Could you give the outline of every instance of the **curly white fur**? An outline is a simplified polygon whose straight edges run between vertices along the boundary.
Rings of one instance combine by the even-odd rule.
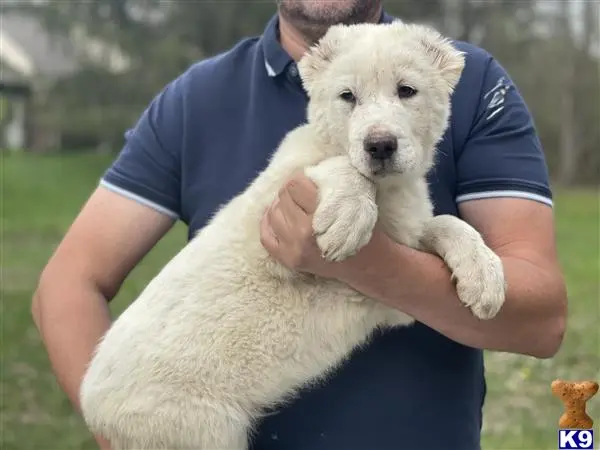
[[[150,283],[137,300],[117,319],[99,344],[81,386],[81,406],[89,429],[110,439],[114,449],[245,449],[253,426],[267,407],[281,405],[301,387],[321,380],[357,347],[365,343],[375,328],[410,324],[414,319],[367,298],[339,282],[293,273],[270,258],[259,242],[259,222],[266,207],[274,200],[281,186],[295,170],[301,168],[319,187],[319,204],[312,224],[325,259],[346,259],[369,241],[377,219],[396,242],[439,254],[454,273],[460,300],[480,318],[494,317],[504,302],[505,286],[501,262],[472,227],[452,216],[433,217],[425,176],[433,164],[435,149],[447,126],[450,112],[450,97],[464,66],[464,56],[435,31],[424,26],[397,24],[336,26],[298,63],[309,96],[308,123],[288,133],[266,170],[242,193],[224,207]],[[385,161],[372,158],[364,142],[392,138],[398,150]],[[416,95],[407,95],[398,95],[398,85],[415,89]],[[340,97],[341,92],[350,92],[355,100]]]

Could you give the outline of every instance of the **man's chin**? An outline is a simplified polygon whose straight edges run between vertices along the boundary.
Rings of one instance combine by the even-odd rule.
[[[314,41],[323,36],[330,26],[342,23],[349,24],[366,22],[376,20],[381,11],[381,0],[350,0],[326,1],[302,0],[278,0],[279,13],[295,26],[301,32]]]

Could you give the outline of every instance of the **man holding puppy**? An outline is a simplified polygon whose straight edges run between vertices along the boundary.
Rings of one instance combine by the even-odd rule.
[[[252,449],[259,450],[405,448],[473,450],[480,448],[481,411],[485,394],[482,349],[519,353],[541,358],[551,357],[559,348],[565,328],[566,293],[555,252],[551,194],[543,155],[529,112],[508,75],[493,57],[472,45],[456,43],[467,55],[467,64],[453,100],[452,124],[440,146],[438,163],[429,180],[437,214],[456,214],[477,228],[502,259],[508,283],[507,301],[497,318],[480,322],[459,302],[447,268],[438,257],[396,244],[379,231],[367,246],[349,260],[333,265],[322,260],[309,229],[318,193],[310,180],[300,174],[291,179],[262,220],[262,243],[273,256],[291,268],[338,279],[369,296],[405,312],[419,321],[415,326],[377,334],[369,345],[358,351],[322,385],[305,390],[299,398],[273,412],[259,425]],[[217,208],[245,188],[263,167],[283,136],[305,119],[306,97],[294,62],[335,23],[390,22],[380,0],[279,0],[277,13],[259,38],[243,40],[228,52],[194,65],[159,93],[127,136],[126,145],[80,213],[43,272],[33,302],[33,315],[47,348],[57,379],[77,408],[79,384],[96,342],[111,324],[107,305],[129,273],[179,218],[189,226],[189,237],[203,226]],[[100,446],[110,448],[99,436]]]

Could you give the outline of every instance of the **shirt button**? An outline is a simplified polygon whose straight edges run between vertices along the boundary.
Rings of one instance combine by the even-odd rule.
[[[289,72],[291,76],[295,78],[296,77],[298,76],[298,70],[296,65],[294,64],[293,63],[290,67]]]

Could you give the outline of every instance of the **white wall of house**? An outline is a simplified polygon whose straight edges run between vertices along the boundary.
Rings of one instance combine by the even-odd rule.
[[[11,117],[3,126],[3,146],[5,145],[8,150],[23,150],[26,146],[26,125],[26,100],[22,97],[15,97],[10,99]]]

